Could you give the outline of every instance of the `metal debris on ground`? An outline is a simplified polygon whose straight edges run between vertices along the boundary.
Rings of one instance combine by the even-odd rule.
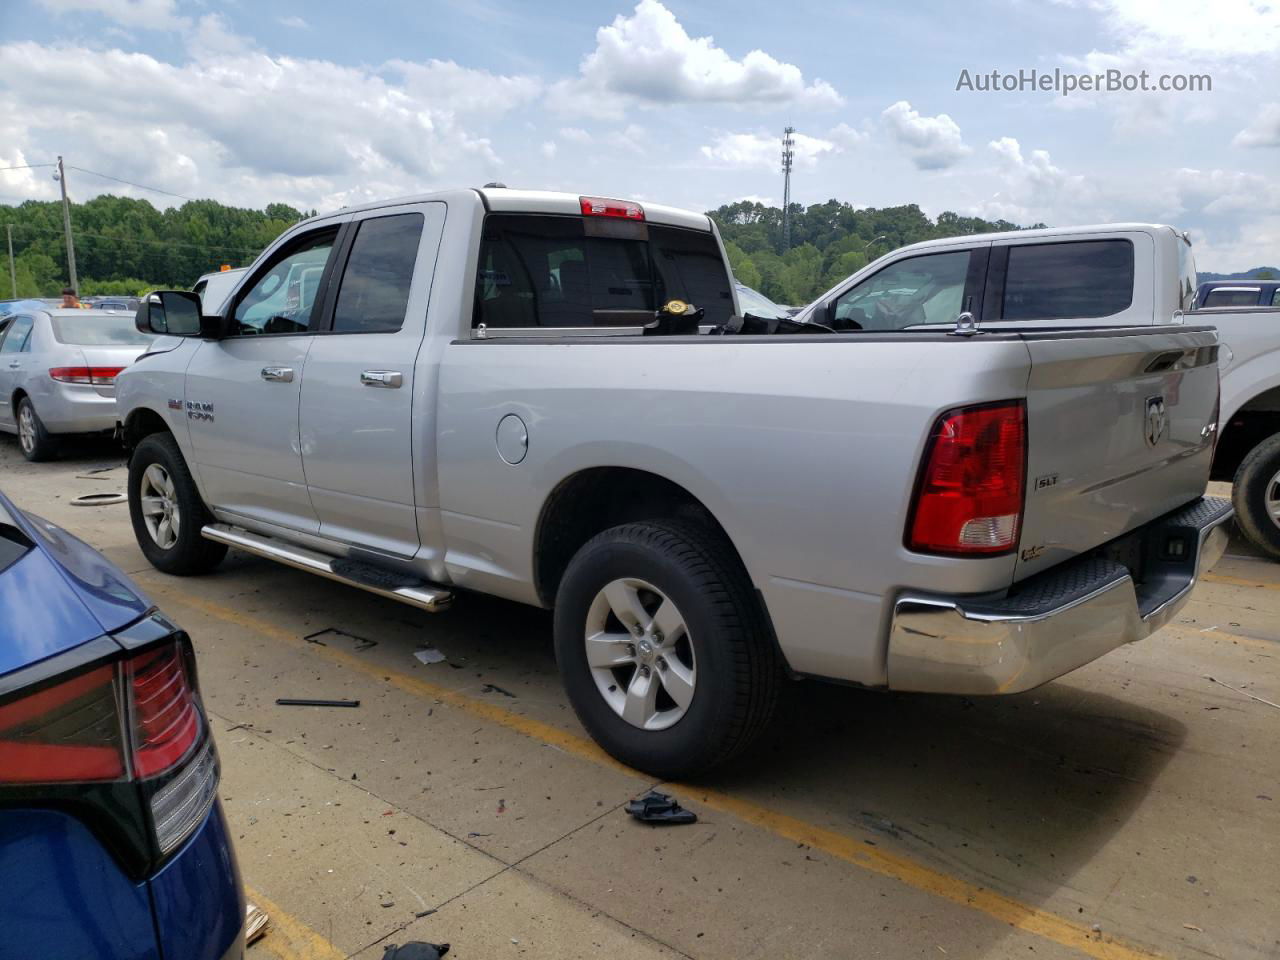
[[[267,913],[257,906],[251,903],[246,903],[245,946],[250,945],[266,934],[269,921],[269,917]]]
[[[303,639],[310,643],[321,645],[329,645],[321,638],[334,639],[344,639],[352,641],[357,652],[361,652],[377,645],[377,641],[358,636],[336,628],[327,628],[307,635]]]
[[[625,808],[628,814],[643,822],[662,825],[675,825],[696,823],[697,818],[696,814],[681,807],[674,797],[652,790],[642,797],[631,800]]]
[[[413,655],[420,662],[427,665],[442,662],[446,659],[445,655],[437,649],[428,647],[415,650]]]
[[[78,496],[69,501],[70,505],[79,507],[112,505],[126,502],[127,498],[124,493],[107,493],[103,492]]]
[[[342,707],[356,708],[360,706],[361,700],[338,700],[295,698],[276,698],[276,705],[297,706]]]
[[[439,960],[447,954],[450,948],[449,944],[435,944],[418,941],[412,941],[399,946],[392,944],[386,946],[382,960]]]
[[[1271,701],[1254,695],[1250,693],[1242,688],[1233,686],[1208,675],[1204,675],[1204,679],[1243,695],[1257,702],[1280,709],[1280,704]]]

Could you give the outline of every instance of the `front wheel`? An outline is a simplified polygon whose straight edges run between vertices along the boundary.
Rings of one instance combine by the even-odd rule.
[[[1262,442],[1247,455],[1236,472],[1233,482],[1233,502],[1239,526],[1251,542],[1273,557],[1280,559],[1280,433]]]
[[[666,780],[704,772],[742,752],[766,726],[776,703],[781,673],[775,649],[742,565],[721,537],[696,525],[657,521],[628,524],[604,531],[581,548],[569,564],[557,593],[554,633],[557,660],[569,699],[582,723],[601,746],[618,760]]]
[[[200,532],[209,515],[174,437],[166,432],[146,436],[134,450],[129,466],[128,491],[131,520],[139,547],[152,565],[163,572],[178,575],[189,575],[207,572],[217,566],[227,552],[227,546],[203,538]]]

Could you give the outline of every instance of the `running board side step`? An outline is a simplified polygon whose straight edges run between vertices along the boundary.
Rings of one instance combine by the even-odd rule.
[[[308,572],[431,612],[438,612],[448,607],[453,595],[449,590],[423,582],[410,583],[409,578],[387,571],[380,577],[371,576],[359,569],[364,565],[340,558],[336,558],[270,537],[264,536],[224,524],[216,523],[203,526],[201,533],[202,537]],[[401,578],[405,585],[393,585]]]

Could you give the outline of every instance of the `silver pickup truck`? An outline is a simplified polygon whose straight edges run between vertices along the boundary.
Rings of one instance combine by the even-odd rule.
[[[138,311],[137,325],[160,338],[118,381],[119,410],[130,455],[129,498],[136,539],[152,564],[175,575],[209,571],[231,546],[431,611],[464,589],[555,609],[555,650],[569,698],[586,729],[617,759],[665,778],[693,774],[740,752],[766,723],[786,677],[826,678],[872,688],[976,695],[1027,691],[1165,625],[1224,547],[1230,503],[1204,498],[1218,421],[1217,334],[1180,322],[1194,288],[1170,228],[1140,226],[964,238],[895,251],[830,292],[806,323],[741,316],[718,234],[707,216],[645,203],[491,188],[453,191],[341,211],[294,226],[250,267],[218,316],[202,315],[194,293],[153,293]],[[1113,316],[1107,328],[1079,327],[1077,318]]]

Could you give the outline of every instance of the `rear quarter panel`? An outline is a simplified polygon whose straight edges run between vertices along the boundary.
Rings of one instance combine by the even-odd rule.
[[[564,478],[589,467],[619,466],[651,472],[681,485],[703,503],[724,527],[766,602],[792,669],[869,684],[884,683],[883,626],[889,597],[903,586],[967,593],[998,589],[1011,583],[1014,557],[960,560],[909,554],[902,543],[920,453],[936,416],[953,406],[1024,396],[1029,363],[1026,347],[1017,339],[963,339],[921,332],[892,338],[851,337],[697,338],[617,338],[551,342],[459,341],[449,346],[442,359],[438,419],[440,498],[448,574],[455,583],[533,603],[533,559],[536,525],[546,497]],[[529,430],[528,455],[514,467],[497,456],[496,425],[507,414],[518,414]]]

